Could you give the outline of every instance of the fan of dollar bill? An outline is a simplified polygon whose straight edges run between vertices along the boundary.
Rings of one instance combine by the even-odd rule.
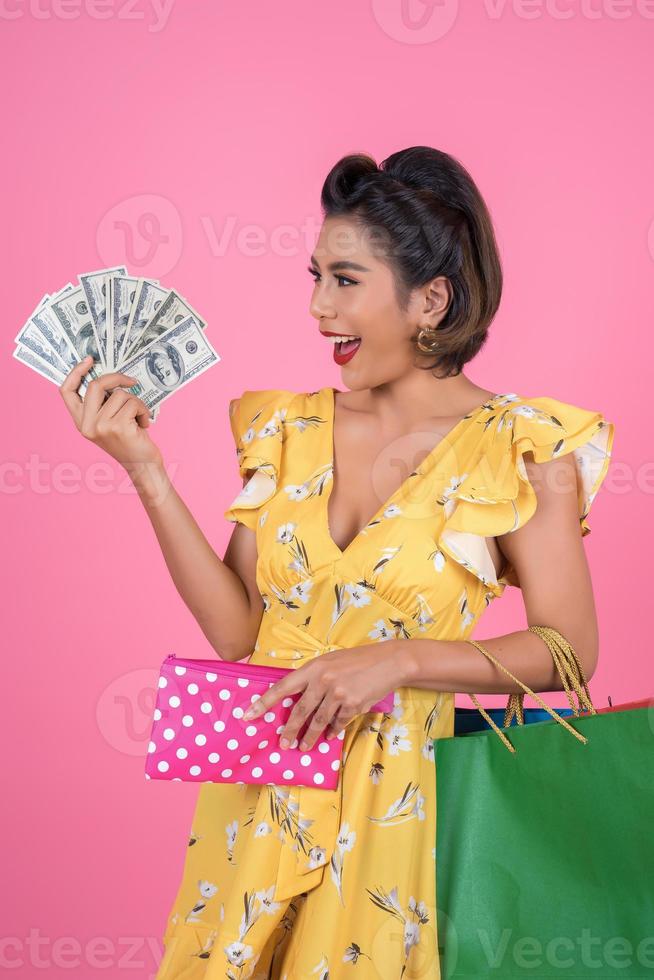
[[[45,295],[15,338],[14,357],[59,387],[73,366],[91,354],[93,363],[77,390],[83,399],[89,382],[108,372],[119,371],[137,379],[137,384],[125,388],[142,399],[150,409],[152,420],[156,419],[161,402],[221,359],[205,335],[206,322],[177,291],[164,287],[156,280],[129,275],[125,267],[119,266],[78,275],[79,285],[68,283],[56,293]]]

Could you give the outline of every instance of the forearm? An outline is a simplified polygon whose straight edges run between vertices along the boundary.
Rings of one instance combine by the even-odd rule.
[[[464,641],[452,641],[425,639],[397,640],[401,647],[397,661],[402,665],[403,683],[411,687],[463,693],[507,693],[522,692],[521,688],[471,644]],[[534,692],[564,689],[548,648],[539,636],[528,630],[522,630],[478,641],[504,666]]]
[[[212,647],[225,659],[235,660],[245,657],[251,649],[247,642],[252,616],[249,599],[244,585],[239,576],[223,562],[211,547],[191,513],[175,489],[163,466],[129,471],[129,475],[152,524],[168,569],[178,592],[200,626]]]

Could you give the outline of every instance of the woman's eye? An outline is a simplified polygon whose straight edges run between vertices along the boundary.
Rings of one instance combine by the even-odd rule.
[[[339,282],[339,286],[343,285],[353,285],[357,282],[343,275],[334,274],[334,278]],[[319,272],[311,267],[308,267],[308,270],[307,270],[314,279],[314,282],[318,282],[321,278]]]

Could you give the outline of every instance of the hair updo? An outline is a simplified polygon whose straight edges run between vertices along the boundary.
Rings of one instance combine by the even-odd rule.
[[[393,153],[378,165],[368,154],[350,154],[339,160],[329,173],[322,188],[321,203],[325,218],[339,215],[348,216],[374,231],[376,243],[380,235],[386,240],[384,257],[393,271],[396,295],[400,308],[406,311],[411,290],[439,276],[448,277],[452,288],[452,300],[437,329],[423,329],[411,339],[419,356],[434,355],[436,359],[429,364],[418,363],[425,370],[442,369],[441,377],[457,376],[482,347],[501,298],[503,275],[491,218],[482,196],[468,172],[455,158],[432,147],[416,146]]]

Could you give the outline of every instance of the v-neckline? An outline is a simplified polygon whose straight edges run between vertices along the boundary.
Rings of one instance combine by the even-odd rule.
[[[436,444],[428,453],[422,461],[400,485],[381,505],[365,525],[358,531],[345,548],[341,549],[332,536],[329,523],[329,502],[334,486],[335,464],[335,394],[339,389],[330,386],[326,389],[329,393],[329,412],[328,425],[329,429],[331,477],[328,483],[326,493],[322,497],[327,538],[340,559],[344,558],[358,541],[364,532],[394,501],[402,492],[414,476],[421,473],[425,466],[433,460],[446,444],[450,444],[460,433],[466,427],[466,423],[472,423],[481,412],[503,395],[499,393],[494,394],[457,422]]]

